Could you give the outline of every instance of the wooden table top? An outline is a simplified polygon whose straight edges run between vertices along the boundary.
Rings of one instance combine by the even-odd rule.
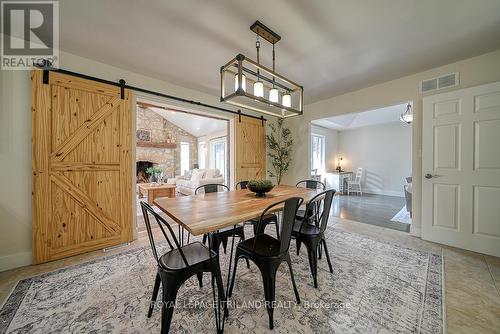
[[[163,189],[174,188],[177,186],[174,184],[165,184],[167,183],[161,184],[143,183],[137,183],[137,186],[142,189],[144,190],[157,189]]]
[[[282,200],[293,197],[300,197],[304,199],[305,203],[309,202],[314,196],[321,192],[320,190],[301,188],[290,186],[278,185],[264,197],[256,197],[255,194],[247,190],[241,190],[201,194],[194,196],[185,196],[174,198],[158,198],[154,200],[154,204],[177,223],[183,226],[193,235],[201,235],[240,223],[260,216],[264,209],[273,203]]]

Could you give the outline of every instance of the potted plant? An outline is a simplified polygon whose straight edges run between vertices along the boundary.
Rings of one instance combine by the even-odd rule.
[[[283,176],[288,170],[292,159],[291,152],[292,154],[293,140],[290,129],[289,129],[283,125],[283,119],[279,118],[276,123],[269,123],[270,133],[266,135],[266,140],[268,148],[268,155],[271,160],[271,169],[268,170],[269,176],[275,178],[278,185],[280,184]]]
[[[249,180],[247,186],[249,190],[255,193],[257,197],[264,197],[267,192],[271,191],[274,187],[273,183],[269,180]]]
[[[157,167],[149,167],[148,169],[147,167],[146,173],[150,175],[150,182],[154,184],[161,183],[162,175],[162,169],[161,169]]]

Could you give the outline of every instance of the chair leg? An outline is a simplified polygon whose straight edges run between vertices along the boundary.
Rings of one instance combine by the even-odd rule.
[[[296,284],[294,277],[290,255],[288,254],[286,261],[288,265],[291,277],[293,287],[297,303],[299,304],[301,303],[300,298]]]
[[[261,270],[263,279],[266,304],[266,308],[268,313],[269,321],[269,326],[271,330],[274,328],[273,313],[274,310],[273,303],[275,299],[275,288],[276,268],[265,268],[267,269]]]
[[[326,241],[324,238],[321,240],[324,246],[325,253],[326,259],[327,257],[327,262],[329,267],[330,273],[333,273],[333,271],[330,258],[329,255],[327,246]]]
[[[321,260],[322,256],[322,246],[321,241],[318,248],[318,259]]]
[[[299,238],[297,236],[296,239],[296,254],[299,255],[301,246],[301,242]]]
[[[221,239],[221,242],[223,246],[224,254],[227,254],[227,247],[228,239],[229,238],[225,237]]]
[[[277,237],[280,241],[279,225],[279,223],[277,222],[275,222],[276,230]]]
[[[149,319],[152,315],[152,313],[156,302],[159,289],[161,281],[160,275],[157,273],[156,275],[151,302],[149,308],[147,316]]]
[[[175,290],[165,288],[166,283],[164,286],[163,299],[162,313],[161,320],[161,334],[168,334],[174,310],[175,302],[178,288],[176,285]]]
[[[317,255],[317,245],[315,245],[311,243],[312,244],[305,244],[307,245],[308,255],[311,272],[313,279],[314,287],[316,288],[318,287],[317,280],[317,260],[318,262]]]
[[[204,234],[203,236],[202,243],[205,244],[206,244],[207,238],[207,234]]]
[[[199,287],[202,288],[203,286],[203,274],[204,273],[200,272],[198,274],[197,272],[197,276],[199,283]]]

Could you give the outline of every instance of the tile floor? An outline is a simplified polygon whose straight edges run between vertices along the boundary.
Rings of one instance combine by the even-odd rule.
[[[440,253],[444,256],[446,320],[447,333],[500,333],[500,258],[497,258],[424,241],[406,233],[373,225],[360,223],[340,218],[332,217],[333,224],[339,229],[365,235],[379,240],[393,243],[406,247]],[[0,273],[0,304],[4,301],[18,280],[89,260],[148,244],[147,236],[141,232],[138,239],[126,247],[105,253],[98,251],[85,254],[36,266],[29,266]]]

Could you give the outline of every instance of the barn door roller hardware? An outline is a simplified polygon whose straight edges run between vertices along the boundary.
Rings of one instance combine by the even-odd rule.
[[[43,70],[42,81],[45,85],[49,83],[49,73],[52,72],[60,73],[77,77],[118,87],[120,87],[121,98],[124,98],[124,90],[127,89],[139,92],[164,98],[194,105],[228,113],[241,116],[241,115],[256,119],[261,119],[261,117],[232,110],[184,98],[166,94],[159,92],[139,87],[126,84],[125,80],[122,79],[118,82],[116,82],[80,73],[53,67],[51,65],[46,59],[45,61],[34,64],[34,66],[42,70]]]

